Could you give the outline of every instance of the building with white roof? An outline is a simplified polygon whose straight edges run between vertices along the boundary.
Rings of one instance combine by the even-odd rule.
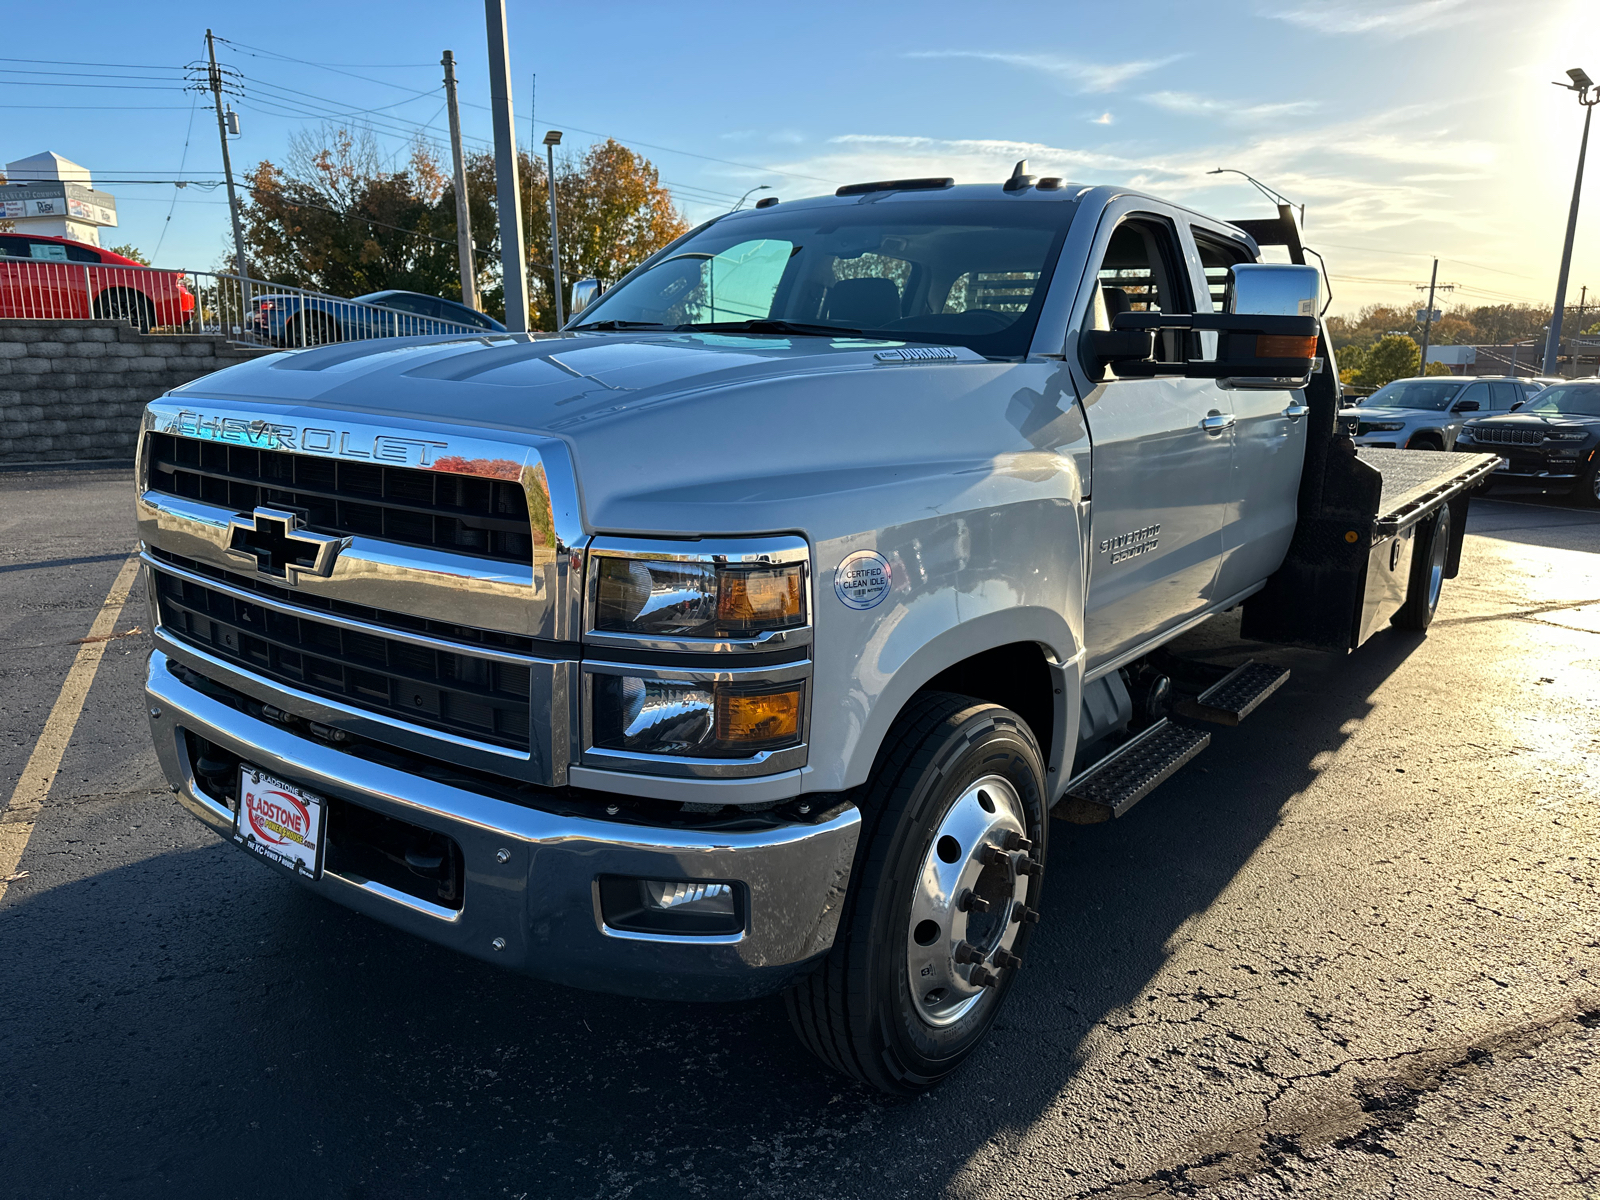
[[[16,232],[68,238],[91,245],[100,245],[99,229],[118,225],[115,196],[93,188],[89,169],[48,151],[5,164],[6,183],[0,187],[0,220],[8,221]]]

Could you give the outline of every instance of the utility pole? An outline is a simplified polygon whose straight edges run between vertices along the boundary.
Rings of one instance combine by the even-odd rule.
[[[212,30],[208,28],[206,34],[209,63],[209,84],[213,95],[219,133],[235,248],[237,274],[242,278],[247,277],[246,261],[240,214],[231,164],[222,96],[222,77],[216,60]],[[249,303],[246,296],[244,303],[247,308]]]
[[[1574,242],[1589,131],[1595,105],[1600,103],[1600,90],[1580,67],[1567,71],[1571,84],[1555,84],[1576,93],[1580,104],[1585,107],[1585,118],[1564,246],[1551,322],[1545,349],[1542,373],[1547,376],[1555,374],[1562,328],[1566,291]]]
[[[550,247],[556,314],[556,329],[560,329],[565,323],[562,279],[559,259],[560,255],[556,192],[553,152],[556,145],[560,144],[563,135],[561,131],[548,130],[543,140],[547,150],[548,165],[547,184],[550,213]]]
[[[506,326],[511,332],[528,332],[528,316],[526,258],[509,71],[509,54],[504,0],[485,0],[493,123],[495,142],[497,211],[501,242]]]
[[[445,50],[442,57],[453,162],[456,216],[458,231],[458,252],[462,303],[473,309],[479,309],[476,281],[475,259],[470,223],[470,211],[462,143],[453,51]]]
[[[1428,293],[1428,297],[1421,352],[1420,375],[1427,376],[1427,357],[1431,335],[1431,326],[1433,318],[1435,294],[1437,282],[1438,259],[1434,257]]]

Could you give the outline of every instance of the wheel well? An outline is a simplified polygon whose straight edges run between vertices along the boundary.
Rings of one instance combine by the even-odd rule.
[[[1054,683],[1044,651],[1037,643],[1025,642],[997,647],[973,656],[949,667],[928,681],[922,690],[954,692],[1005,706],[1018,714],[1029,726],[1039,744],[1043,760],[1051,763],[1055,707]]]
[[[1429,430],[1423,430],[1413,434],[1407,443],[1408,447],[1415,447],[1422,443],[1433,443],[1442,448],[1444,440],[1440,432]]]

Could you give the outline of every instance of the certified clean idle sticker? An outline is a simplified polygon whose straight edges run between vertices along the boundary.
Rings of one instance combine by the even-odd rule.
[[[877,551],[861,550],[850,554],[840,562],[835,571],[834,587],[839,600],[851,609],[862,610],[873,608],[886,597],[890,589],[891,575],[889,562]]]

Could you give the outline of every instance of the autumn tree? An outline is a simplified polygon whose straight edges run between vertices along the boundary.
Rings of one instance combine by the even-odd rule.
[[[1382,338],[1367,348],[1356,347],[1354,353],[1348,351],[1339,357],[1341,380],[1356,387],[1376,389],[1396,380],[1417,375],[1421,360],[1420,347],[1409,336],[1392,334]]]
[[[282,167],[263,160],[246,178],[245,237],[252,273],[275,282],[304,286],[348,296],[395,287],[460,300],[454,182],[428,143],[416,142],[404,170],[386,170],[371,134],[330,127],[295,140]],[[591,275],[610,283],[688,229],[651,162],[610,139],[580,155],[557,158],[556,185],[564,292],[576,279]],[[555,319],[549,252],[548,172],[541,158],[519,150],[519,180],[530,289],[530,325],[553,330]],[[479,291],[483,310],[499,318],[504,312],[494,157],[486,152],[467,156],[466,171]]]

